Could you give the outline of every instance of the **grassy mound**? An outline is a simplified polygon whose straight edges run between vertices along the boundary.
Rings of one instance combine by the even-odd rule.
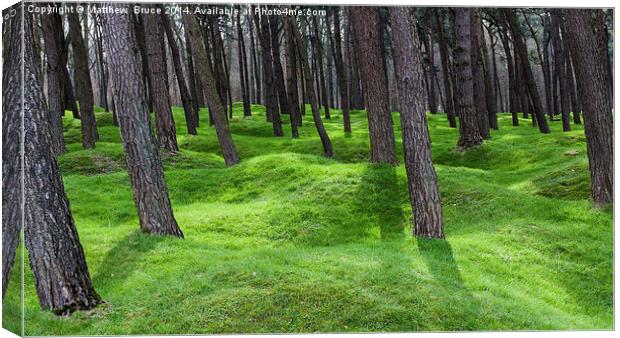
[[[67,192],[95,287],[107,303],[92,311],[61,319],[39,309],[30,268],[25,268],[25,334],[30,335],[83,335],[266,332],[300,332],[559,329],[611,329],[613,320],[612,285],[612,212],[594,210],[588,200],[589,179],[582,127],[563,134],[559,122],[551,123],[552,134],[542,135],[524,119],[519,127],[510,126],[510,115],[500,114],[500,128],[486,144],[466,153],[453,152],[459,132],[449,128],[444,115],[428,115],[428,119],[446,222],[446,241],[418,240],[411,236],[411,213],[402,158],[398,114],[394,114],[397,143],[401,164],[397,167],[369,165],[369,146],[365,111],[352,113],[352,135],[343,134],[341,114],[333,110],[331,120],[324,120],[334,146],[334,159],[325,159],[309,113],[304,118],[300,139],[290,139],[290,128],[285,124],[285,137],[273,137],[262,106],[253,106],[253,117],[245,118],[238,103],[230,126],[242,161],[232,168],[225,168],[213,128],[209,127],[206,111],[202,112],[197,136],[187,135],[182,109],[174,109],[180,152],[177,156],[164,155],[165,172],[176,217],[187,239],[158,238],[140,233],[117,128],[111,124],[111,113],[97,112],[101,140],[95,150],[82,151],[78,121],[66,115],[64,123],[69,152],[59,158]],[[19,312],[19,273],[14,271],[9,294],[4,303],[5,327]]]

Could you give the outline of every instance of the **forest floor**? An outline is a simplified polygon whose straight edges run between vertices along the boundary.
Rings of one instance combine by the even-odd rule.
[[[242,118],[242,107],[236,103],[231,128],[242,163],[226,169],[213,128],[208,127],[208,116],[203,110],[198,136],[187,135],[182,109],[174,108],[180,152],[177,156],[164,156],[165,172],[176,219],[185,235],[185,240],[141,234],[125,167],[118,129],[112,125],[111,113],[96,113],[101,139],[94,151],[82,151],[79,122],[68,115],[63,119],[68,152],[59,159],[67,192],[95,288],[106,303],[93,310],[62,318],[40,310],[30,269],[25,267],[25,335],[86,335],[204,333],[483,330],[609,329],[613,328],[613,217],[611,207],[598,212],[588,200],[589,178],[583,127],[564,134],[560,121],[550,123],[552,134],[542,135],[523,118],[519,127],[511,127],[510,115],[500,113],[500,127],[485,144],[464,154],[453,151],[459,130],[449,128],[445,115],[428,115],[435,165],[438,174],[446,227],[446,241],[413,239],[398,115],[394,113],[397,147],[402,163],[396,167],[369,164],[369,143],[365,112],[353,111],[351,136],[343,133],[340,111],[332,111],[332,120],[324,120],[334,146],[334,159],[325,159],[310,113],[305,115],[300,139],[291,140],[288,116],[283,116],[286,137],[273,138],[271,125],[265,122],[264,107],[255,105],[252,118]],[[3,309],[5,328],[19,328],[19,268],[15,268]]]

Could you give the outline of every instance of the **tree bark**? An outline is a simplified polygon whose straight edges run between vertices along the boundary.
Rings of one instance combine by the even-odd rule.
[[[613,132],[612,105],[605,61],[605,56],[600,48],[597,48],[597,34],[603,34],[596,30],[592,17],[598,10],[576,9],[563,10],[567,20],[567,39],[575,61],[575,71],[581,85],[579,92],[584,112],[585,128],[591,180],[591,196],[596,207],[602,207],[608,203],[613,203],[613,155]]]
[[[207,100],[209,108],[212,112],[214,123],[220,146],[226,165],[230,166],[239,163],[239,159],[226,116],[225,108],[219,98],[213,77],[207,63],[206,50],[200,35],[200,30],[198,24],[194,15],[188,14],[183,14],[183,20],[184,28],[189,37],[190,46],[197,72],[200,76],[204,91],[204,96]]]
[[[14,56],[23,57],[24,88],[29,88],[23,92],[24,171],[24,188],[23,192],[25,221],[24,226],[25,242],[32,271],[34,275],[36,289],[41,307],[60,315],[70,314],[74,311],[92,309],[102,301],[92,285],[82,246],[74,223],[57,162],[52,152],[51,137],[48,121],[48,114],[42,89],[37,79],[41,76],[35,62],[33,46],[32,19],[30,14],[24,14],[23,54],[20,46],[13,46],[17,51]],[[13,18],[16,22],[20,21],[21,13]],[[14,62],[16,66],[20,63]]]
[[[64,112],[64,107],[62,106],[61,87],[61,73],[63,64],[61,64],[61,52],[60,48],[62,48],[60,35],[65,33],[57,30],[56,20],[60,20],[60,15],[56,14],[51,14],[47,15],[41,15],[41,21],[44,41],[47,59],[47,83],[48,91],[49,119],[51,134],[52,150],[55,155],[60,155],[66,151],[63,132],[62,119]]]
[[[252,23],[252,15],[249,15],[248,17],[249,23],[248,21],[250,36],[250,49],[251,57],[253,65],[253,74],[255,93],[253,102],[259,104],[262,102],[261,97],[261,81],[259,64],[257,59],[256,42],[255,44],[254,29]]]
[[[363,52],[358,53],[358,60],[362,77],[362,83],[367,112],[371,151],[371,162],[378,163],[386,163],[394,165],[398,163],[396,156],[392,118],[389,108],[389,103],[387,95],[387,81],[384,63],[382,57],[378,7],[363,7],[350,7],[350,18],[354,32],[356,49]]]
[[[188,36],[186,31],[184,35],[186,51],[187,59],[187,65],[189,84],[190,90],[192,97],[193,110],[195,115],[194,120],[196,123],[196,127],[200,126],[199,113],[200,107],[204,106],[204,100],[202,88],[200,84],[200,80],[196,76],[192,54],[190,49],[190,45]]]
[[[364,100],[361,85],[359,67],[357,60],[356,51],[354,45],[352,34],[352,27],[350,15],[347,15],[347,24],[345,30],[345,41],[347,48],[347,56],[349,67],[349,74],[350,84],[349,88],[350,108],[358,110],[364,109]]]
[[[99,139],[93,107],[93,95],[92,84],[90,75],[87,49],[84,42],[78,14],[75,12],[68,14],[69,27],[69,31],[71,38],[71,44],[73,48],[73,58],[75,69],[75,84],[79,105],[82,135],[82,144],[85,149],[95,148],[95,144]]]
[[[466,150],[483,143],[483,139],[479,129],[478,121],[474,107],[474,95],[472,75],[471,52],[472,43],[471,34],[471,8],[455,8],[457,40],[455,51],[455,58],[457,69],[458,84],[456,94],[456,102],[459,113],[460,121],[460,125],[459,129],[460,135],[457,145],[459,149]]]
[[[188,134],[197,135],[195,118],[197,114],[193,110],[191,99],[186,83],[181,62],[181,57],[178,46],[175,40],[171,25],[170,20],[162,9],[161,20],[170,48],[180,94],[184,110],[188,133]],[[164,6],[158,5],[160,9]]]
[[[22,47],[23,37],[21,23],[23,3],[15,5],[17,13],[9,22],[3,21],[3,27],[10,26],[10,32],[3,32],[3,67],[2,90],[2,221],[2,294],[3,300],[6,293],[9,282],[10,273],[14,263],[16,251],[20,238],[20,234],[23,224],[23,210],[22,206],[23,196],[22,156],[21,145],[23,137],[23,129],[24,117],[22,113],[22,93],[25,93],[23,84],[22,69],[23,62]]]
[[[292,135],[292,138],[299,138],[298,128],[301,123],[301,113],[300,111],[297,80],[297,53],[293,35],[290,24],[284,22],[285,47],[287,82],[287,92],[289,99],[290,109],[290,119]]]
[[[507,27],[500,27],[500,39],[502,43],[505,53],[508,73],[508,83],[509,107],[512,117],[512,126],[519,126],[519,121],[517,108],[516,85],[517,80],[516,79],[514,61],[511,50],[507,33]]]
[[[310,72],[310,65],[309,65],[307,48],[305,42],[302,38],[298,28],[295,22],[290,22],[289,17],[284,15],[283,19],[285,25],[290,25],[296,45],[298,49],[297,51],[300,59],[306,85],[305,87],[308,95],[315,125],[323,146],[325,156],[329,158],[333,157],[333,150],[331,141],[323,124],[318,105],[318,99],[312,83],[312,76]]]
[[[324,68],[324,55],[323,46],[319,32],[319,25],[318,21],[314,15],[313,22],[315,39],[317,55],[319,81],[320,85],[320,90],[322,94],[321,99],[324,109],[325,119],[331,119],[330,109],[329,102],[329,93],[327,90],[326,80]]]
[[[418,53],[420,48],[415,27],[409,20],[408,7],[391,7],[392,31],[395,70],[399,95],[399,100],[405,164],[408,180],[408,186],[413,213],[414,235],[419,237],[444,238],[444,228],[441,203],[437,177],[432,161],[430,136],[428,130],[424,108],[422,104],[423,90],[421,83],[421,59]]]
[[[146,233],[184,237],[174,217],[157,144],[149,124],[149,111],[146,102],[145,89],[142,82],[143,74],[133,26],[128,13],[120,14],[107,14],[103,17],[104,39],[110,65],[110,76],[114,84],[113,88],[121,136],[135,204],[139,215],[141,230]],[[129,4],[123,3],[110,3],[114,7],[129,10]]]

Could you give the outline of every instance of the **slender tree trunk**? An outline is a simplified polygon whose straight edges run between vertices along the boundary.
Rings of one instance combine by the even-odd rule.
[[[64,107],[62,106],[61,87],[60,89],[61,81],[60,80],[62,68],[60,54],[61,42],[60,35],[65,33],[57,31],[55,21],[60,19],[58,14],[50,14],[48,15],[41,15],[41,21],[47,59],[47,80],[49,111],[48,117],[50,125],[52,150],[55,155],[63,154],[66,150],[64,139],[62,121],[62,116],[64,112]]]
[[[470,25],[472,42],[471,49],[472,56],[471,59],[473,81],[474,101],[479,128],[481,135],[484,139],[490,138],[490,128],[488,114],[489,116],[488,109],[486,102],[484,75],[484,65],[482,53],[482,37],[480,13],[478,8],[472,8],[471,11],[472,16]]]
[[[287,92],[289,99],[290,109],[290,119],[292,135],[292,138],[299,138],[298,128],[300,125],[301,116],[299,102],[297,80],[297,57],[296,48],[290,23],[283,22],[285,38],[285,50],[286,62],[287,84]]]
[[[204,101],[202,93],[202,88],[198,79],[195,72],[193,59],[192,54],[190,49],[190,45],[187,33],[184,34],[187,59],[187,67],[189,83],[189,89],[191,93],[192,97],[193,111],[195,115],[194,120],[196,124],[196,127],[199,127],[199,113],[200,107],[204,106]]]
[[[361,85],[359,68],[356,55],[357,53],[354,47],[353,37],[351,37],[352,33],[352,27],[350,15],[347,15],[348,21],[345,30],[345,42],[347,46],[347,55],[349,67],[349,72],[350,85],[349,89],[350,109],[354,109],[359,110],[364,109],[364,100]]]
[[[338,84],[338,88],[340,93],[344,128],[345,133],[351,133],[350,111],[349,88],[349,80],[347,72],[345,69],[342,50],[342,44],[340,20],[339,7],[332,7],[332,13],[334,21],[334,42],[335,60]]]
[[[488,114],[489,126],[495,130],[499,129],[497,117],[497,104],[494,90],[493,85],[493,81],[492,74],[490,69],[491,65],[489,58],[488,50],[483,28],[482,27],[482,23],[480,23],[479,31],[480,35],[480,43],[482,48],[480,49],[481,55],[483,62],[484,84],[486,103]]]
[[[317,55],[318,69],[320,88],[322,94],[321,98],[325,116],[326,119],[331,119],[330,109],[329,102],[329,93],[327,90],[326,79],[324,69],[324,56],[323,45],[321,39],[322,34],[319,36],[319,25],[318,21],[314,15],[313,18],[313,22],[315,38]]]
[[[456,30],[457,34],[456,38],[457,44],[455,50],[455,59],[457,67],[458,84],[456,92],[456,103],[460,118],[460,125],[459,129],[460,135],[457,145],[458,148],[465,150],[483,143],[483,139],[479,129],[478,121],[474,107],[474,98],[472,72],[471,55],[472,42],[471,35],[471,8],[455,8],[456,24]]]
[[[565,53],[560,36],[560,23],[562,19],[561,10],[557,9],[553,9],[551,13],[551,32],[555,59],[554,61],[556,74],[559,76],[560,100],[561,104],[561,112],[563,131],[571,131],[570,120],[570,105],[566,69],[565,67],[566,63],[566,58]]]
[[[180,94],[184,109],[186,124],[187,124],[188,134],[197,135],[195,117],[198,115],[193,110],[193,106],[189,92],[186,84],[181,61],[181,57],[178,46],[174,37],[170,20],[162,9],[161,20],[170,48]],[[158,7],[163,8],[160,4]]]
[[[409,19],[408,7],[391,7],[392,30],[395,70],[399,94],[404,155],[411,203],[413,211],[414,235],[421,237],[444,238],[444,228],[440,195],[438,187],[438,179],[433,165],[431,153],[431,145],[424,108],[422,104],[423,90],[421,83],[421,59],[419,53],[419,39],[415,36],[417,31]]]
[[[184,29],[189,36],[189,40],[197,72],[200,76],[204,91],[204,96],[212,113],[213,118],[222,153],[226,164],[230,166],[239,163],[239,159],[226,116],[225,108],[219,98],[213,77],[207,63],[206,50],[200,35],[200,29],[194,15],[184,13],[183,18]]]
[[[255,93],[254,99],[253,103],[261,104],[261,81],[259,63],[258,65],[256,46],[254,33],[254,29],[251,21],[254,20],[250,14],[248,17],[249,22],[250,42],[250,50],[253,66],[253,74]]]
[[[285,25],[290,25],[296,45],[298,48],[297,52],[300,60],[306,86],[305,86],[309,99],[312,111],[312,113],[315,125],[323,146],[325,156],[330,158],[333,157],[333,150],[331,142],[323,123],[321,117],[318,105],[318,99],[312,84],[312,76],[310,73],[310,65],[309,65],[307,48],[305,42],[302,38],[298,28],[295,22],[290,22],[289,17],[284,15],[283,19]]]
[[[445,94],[446,105],[445,109],[449,123],[451,128],[456,128],[456,122],[454,104],[453,88],[449,73],[449,55],[444,28],[443,14],[437,9],[435,9],[435,15],[440,53],[442,68],[442,75]]]
[[[371,151],[371,162],[380,163],[397,164],[393,127],[387,94],[387,80],[381,53],[381,44],[379,24],[379,15],[377,7],[363,7],[349,7],[350,18],[354,33],[356,50],[364,52],[358,53],[358,60],[362,77],[362,82],[367,111]]]
[[[271,40],[271,50],[273,61],[274,78],[280,109],[280,113],[290,113],[290,106],[284,81],[283,69],[280,58],[280,44],[278,24],[278,17],[271,17],[269,20],[269,25]]]
[[[160,33],[161,17],[155,15],[147,14],[142,16],[144,28],[146,47],[146,57],[148,61],[148,77],[151,84],[156,121],[157,140],[159,147],[174,153],[179,150],[176,138],[176,129],[171,109],[169,93],[167,86],[167,81],[164,74],[166,73],[162,52],[160,45]]]
[[[541,133],[549,133],[550,131],[545,117],[543,112],[542,103],[539,95],[538,88],[533,75],[527,56],[527,50],[520,30],[517,24],[516,17],[511,9],[503,8],[502,11],[506,17],[510,27],[515,43],[515,51],[519,54],[519,58],[522,64],[522,68],[527,87],[532,99],[534,111],[538,126]]]
[[[69,314],[74,311],[92,309],[102,301],[93,287],[84,254],[72,216],[57,162],[51,150],[51,138],[48,119],[48,114],[42,89],[38,80],[40,76],[33,52],[32,17],[24,14],[23,54],[20,46],[13,45],[14,50],[12,66],[17,68],[21,65],[17,58],[23,58],[24,88],[30,89],[23,92],[24,171],[24,188],[23,192],[25,221],[24,226],[25,242],[40,304],[43,309],[50,310],[56,314]],[[19,32],[18,28],[21,22],[21,11],[13,19],[14,31]],[[9,70],[13,74],[19,71]]]
[[[605,65],[605,56],[600,48],[597,48],[597,35],[605,34],[593,22],[592,16],[602,10],[573,9],[563,10],[567,20],[567,39],[575,61],[575,70],[582,88],[579,92],[584,112],[585,128],[591,180],[591,195],[595,205],[601,207],[608,203],[613,203],[613,167],[613,132],[612,103]],[[598,32],[593,28],[598,28]]]
[[[115,101],[127,167],[135,203],[140,221],[141,230],[146,233],[184,237],[174,217],[156,140],[150,128],[149,113],[145,98],[145,88],[143,84],[142,67],[138,51],[135,47],[137,43],[129,14],[106,14],[103,18],[104,39],[110,65],[110,74],[112,78]],[[129,10],[130,6],[126,3],[111,3],[114,8]]]
[[[251,116],[250,98],[248,97],[248,93],[249,79],[247,79],[247,72],[245,55],[244,53],[245,47],[241,22],[241,10],[237,4],[237,21],[236,25],[237,31],[238,48],[239,70],[240,82],[242,94],[243,108],[244,112],[244,116]]]
[[[79,104],[82,135],[82,144],[85,149],[95,148],[95,144],[99,139],[93,107],[93,94],[92,85],[89,68],[89,60],[86,47],[83,38],[78,15],[77,12],[68,14],[69,24],[69,31],[71,38],[71,44],[73,48],[73,57],[75,68],[75,82]]]
[[[511,113],[512,117],[512,126],[519,126],[519,121],[517,107],[517,101],[515,84],[517,83],[515,72],[514,61],[510,47],[508,36],[506,30],[508,29],[505,27],[500,28],[500,38],[505,52],[507,68],[508,72],[509,100],[509,109]]]

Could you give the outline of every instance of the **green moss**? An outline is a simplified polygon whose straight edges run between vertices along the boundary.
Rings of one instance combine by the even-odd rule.
[[[298,139],[291,139],[289,124],[284,124],[285,137],[272,137],[272,124],[266,123],[264,106],[252,105],[253,117],[243,117],[242,106],[236,102],[231,127],[242,163],[225,168],[213,127],[209,127],[207,111],[203,108],[197,135],[187,135],[182,108],[173,108],[181,152],[175,155],[162,154],[169,191],[177,220],[185,235],[185,240],[141,235],[125,166],[118,130],[111,122],[111,113],[96,112],[101,140],[95,150],[81,150],[79,123],[68,114],[63,120],[69,152],[59,157],[66,188],[94,284],[106,304],[90,312],[62,319],[39,309],[32,276],[27,266],[25,273],[25,334],[30,335],[81,335],[270,332],[290,332],[569,329],[611,329],[613,324],[612,246],[612,210],[595,210],[588,200],[588,171],[582,126],[564,134],[558,121],[551,124],[552,134],[542,135],[524,119],[519,127],[512,127],[510,115],[500,114],[500,127],[484,145],[465,153],[454,152],[459,131],[449,128],[445,115],[428,115],[428,119],[446,223],[446,241],[416,240],[411,235],[411,214],[404,168],[398,114],[394,113],[397,147],[401,165],[394,167],[370,165],[366,112],[352,112],[353,133],[345,135],[339,110],[332,111],[333,119],[324,121],[334,146],[334,159],[325,158],[308,108]],[[18,308],[15,296],[4,300],[5,316]]]

